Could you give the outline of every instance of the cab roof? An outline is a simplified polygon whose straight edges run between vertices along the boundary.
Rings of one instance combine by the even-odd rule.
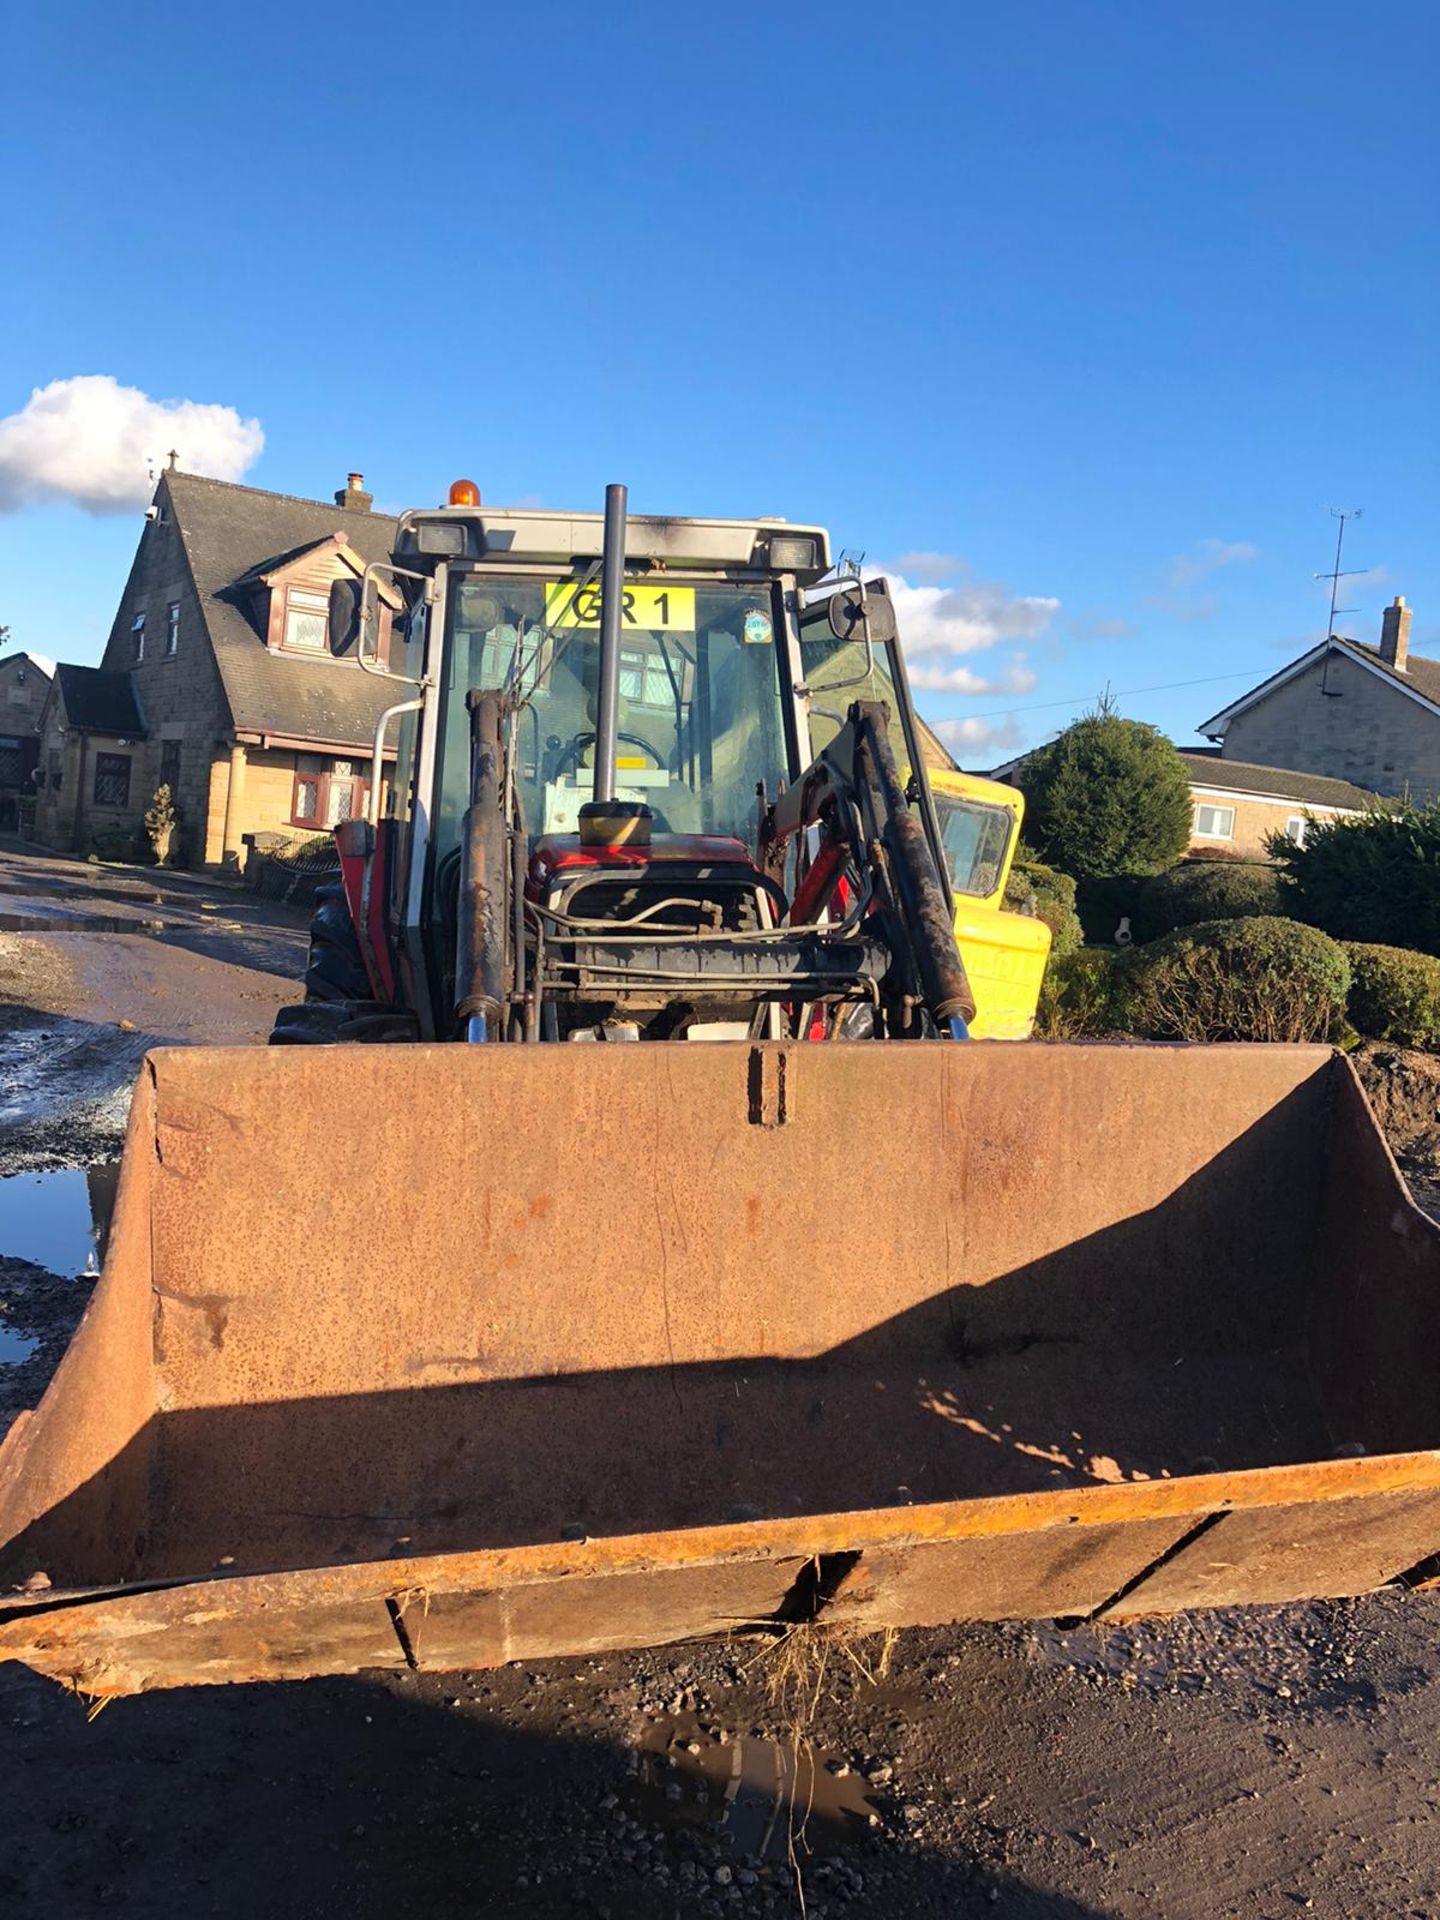
[[[399,518],[396,555],[479,560],[500,564],[563,565],[600,558],[603,546],[603,516],[542,509],[463,507],[409,510]],[[803,585],[811,584],[830,570],[829,536],[824,528],[769,518],[731,520],[631,515],[627,517],[626,562],[650,562],[681,570],[789,572]]]

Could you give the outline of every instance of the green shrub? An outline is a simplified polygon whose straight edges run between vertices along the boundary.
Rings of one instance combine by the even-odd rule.
[[[1117,716],[1104,701],[1097,710],[1066,728],[1056,739],[1026,757],[1016,777],[1026,796],[1026,832],[1045,860],[1080,879],[1161,872],[1179,859],[1189,843],[1192,812],[1187,770],[1171,742],[1151,726]]]
[[[1035,1036],[1046,1040],[1095,1037],[1128,1030],[1127,989],[1126,983],[1128,954],[1112,947],[1085,948],[1050,958],[1036,1009]]]
[[[1431,1049],[1440,1048],[1440,958],[1403,949],[1366,943],[1344,943],[1353,975],[1347,1010],[1351,1024],[1362,1035],[1407,1046]]]
[[[1341,1035],[1352,972],[1343,947],[1317,929],[1271,915],[1207,922],[1182,928],[1132,952],[1128,981],[1128,1011],[1133,1030],[1149,1038],[1197,1041],[1247,1040],[1277,1042],[1323,1040]]]
[[[1006,887],[1005,904],[1019,911],[1031,913],[1049,927],[1052,935],[1051,955],[1058,956],[1077,952],[1083,943],[1083,934],[1076,908],[1076,883],[1070,876],[1031,858],[1021,862],[1018,856]]]
[[[1440,801],[1421,807],[1396,802],[1353,817],[1310,822],[1303,848],[1277,836],[1268,847],[1280,870],[1283,910],[1339,938],[1440,955]]]
[[[114,824],[92,827],[89,838],[89,857],[98,862],[134,864],[150,863],[153,857],[149,838],[143,826]]]
[[[1281,912],[1279,884],[1275,868],[1267,863],[1187,863],[1146,880],[1137,897],[1131,929],[1137,942],[1150,941],[1178,928],[1208,921],[1254,916],[1274,916]]]

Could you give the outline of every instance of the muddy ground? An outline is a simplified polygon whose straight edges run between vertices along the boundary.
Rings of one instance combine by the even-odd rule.
[[[144,1916],[589,1916],[993,1914],[1024,1920],[1279,1920],[1291,1914],[1440,1917],[1440,1598],[1389,1590],[1360,1600],[1067,1631],[1042,1623],[915,1632],[813,1650],[746,1641],[429,1678],[405,1674],[259,1688],[205,1689],[112,1702],[92,1722],[81,1701],[20,1669],[0,1666],[0,1913],[23,1920],[113,1909]],[[0,853],[0,1175],[102,1162],[115,1151],[136,1059],[155,1040],[260,1042],[304,961],[301,916],[179,877],[156,891],[148,876]],[[19,1365],[0,1365],[0,1417],[37,1397],[85,1300],[86,1282],[0,1257],[0,1332],[28,1349]],[[1429,1058],[1369,1048],[1360,1066],[1405,1169],[1428,1203],[1440,1194],[1440,1067]]]

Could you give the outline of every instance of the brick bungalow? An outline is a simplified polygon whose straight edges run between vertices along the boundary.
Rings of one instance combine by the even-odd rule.
[[[36,834],[59,849],[85,851],[97,826],[140,826],[156,787],[168,783],[178,802],[183,863],[195,867],[243,864],[246,835],[258,832],[317,833],[363,809],[375,721],[395,696],[391,686],[329,650],[325,605],[331,581],[389,557],[396,522],[376,513],[357,473],[329,505],[172,471],[161,475],[99,668],[60,667],[42,713]],[[379,646],[386,649],[396,595],[382,584]]]
[[[1440,797],[1440,662],[1410,652],[1411,610],[1400,596],[1384,612],[1378,647],[1333,634],[1203,722],[1196,731],[1218,743],[1221,760],[1295,770],[1343,781],[1377,794],[1426,800]]]
[[[1268,858],[1267,841],[1276,833],[1303,845],[1308,824],[1360,813],[1375,801],[1373,794],[1344,780],[1223,758],[1216,749],[1192,749],[1179,752],[1189,774],[1193,809],[1191,855],[1229,855],[1250,859]]]

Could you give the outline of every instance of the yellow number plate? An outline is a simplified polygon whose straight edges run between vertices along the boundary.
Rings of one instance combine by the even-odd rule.
[[[694,633],[696,627],[695,588],[687,587],[625,584],[622,602],[622,630]],[[546,588],[546,625],[560,629],[599,628],[602,595],[598,584],[591,584],[577,593],[572,582],[549,583]]]

